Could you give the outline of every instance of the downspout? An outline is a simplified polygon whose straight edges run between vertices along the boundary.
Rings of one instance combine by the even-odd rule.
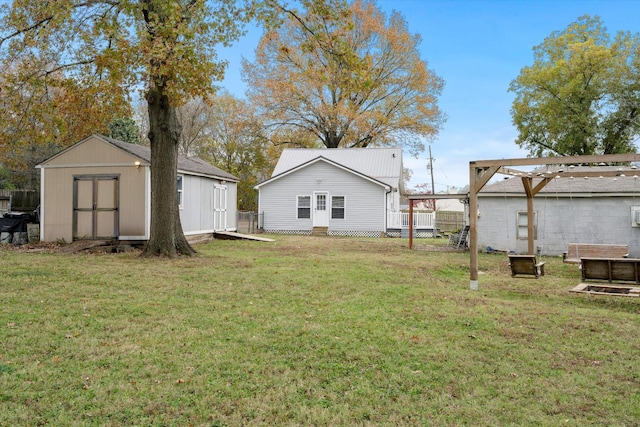
[[[409,247],[410,251],[412,249],[413,239],[413,200],[409,198]]]
[[[391,187],[385,187],[388,189],[385,193],[384,196],[385,206],[384,204],[385,209],[384,222],[384,234],[386,237],[386,235],[388,228],[388,196],[391,192],[392,194],[393,188]]]

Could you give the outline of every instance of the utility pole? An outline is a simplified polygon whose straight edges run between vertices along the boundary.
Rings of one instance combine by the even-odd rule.
[[[434,175],[433,168],[433,160],[431,150],[431,146],[429,143],[429,166],[431,177],[431,187],[432,193],[435,197]],[[437,222],[436,215],[437,217],[436,207],[436,198],[432,199],[433,209],[433,218],[434,220],[432,237],[435,238],[437,234]]]
[[[431,151],[431,147],[429,144],[429,166],[431,178],[431,186],[432,194],[435,195],[434,179],[433,164],[433,160]],[[436,209],[436,202],[435,197],[434,199],[432,199],[433,207],[434,213]]]

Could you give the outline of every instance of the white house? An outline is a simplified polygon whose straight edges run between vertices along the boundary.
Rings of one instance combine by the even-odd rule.
[[[619,173],[616,177],[554,178],[534,196],[534,241],[536,249],[541,255],[558,255],[567,250],[568,243],[600,243],[628,245],[630,257],[640,257],[640,172],[633,168],[612,166],[576,167],[572,169],[578,172],[587,170],[591,172],[604,171]],[[477,243],[480,251],[489,246],[494,249],[523,253],[527,253],[527,200],[521,178],[512,177],[485,186],[478,195]],[[541,176],[533,179],[533,188],[539,183],[546,173],[554,170],[540,169],[532,174]]]
[[[465,205],[462,198],[461,200],[456,192],[451,198],[446,198],[453,193],[441,192],[436,193],[437,198],[435,202],[435,207],[437,211],[450,212],[458,212],[465,213]],[[433,205],[431,201],[428,197],[428,195],[424,195],[425,199],[414,200],[414,210],[428,210],[433,209]]]
[[[366,236],[375,237],[383,236],[391,230],[399,231],[401,227],[400,196],[404,191],[402,153],[401,148],[359,148],[355,149],[284,149],[270,179],[255,186],[259,193],[259,213],[262,219],[260,226],[268,233],[312,234],[313,229],[326,231],[330,235]]]
[[[151,190],[150,147],[131,144],[98,135],[93,135],[62,151],[38,165],[41,170],[41,188],[40,237],[42,241],[90,239],[118,239],[122,241],[133,241],[148,240],[150,229]],[[232,231],[236,229],[236,199],[238,178],[200,159],[180,156],[178,160],[178,192],[181,224],[186,237],[212,234],[216,231]]]

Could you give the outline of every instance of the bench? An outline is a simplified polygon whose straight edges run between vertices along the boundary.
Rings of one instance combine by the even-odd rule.
[[[637,285],[640,285],[640,259],[624,258],[603,258],[583,257],[581,260],[581,275],[583,281],[593,280],[604,281],[608,283],[619,282],[632,282]]]
[[[640,296],[640,259],[622,258],[604,258],[584,257],[580,259],[582,283],[570,290],[573,292],[580,292],[604,295]],[[597,283],[591,282],[592,280],[597,281]]]
[[[544,268],[545,262],[538,262],[535,255],[520,255],[508,254],[511,271],[512,278],[513,277],[519,274],[532,275],[537,278],[540,276],[544,276]]]
[[[608,244],[596,244],[574,243],[569,243],[567,251],[563,253],[563,262],[579,264],[581,258],[585,257],[600,258],[626,258],[628,255],[628,245]]]

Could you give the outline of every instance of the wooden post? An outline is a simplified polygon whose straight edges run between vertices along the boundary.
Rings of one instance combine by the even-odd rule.
[[[527,221],[528,231],[528,255],[535,255],[534,248],[534,241],[535,237],[534,226],[534,213],[533,196],[527,195],[527,215],[528,223]]]
[[[500,164],[496,164],[484,167],[478,166],[476,162],[470,162],[469,217],[469,227],[470,273],[470,290],[478,290],[478,255],[477,234],[478,210],[478,194],[483,187],[500,168]]]
[[[412,249],[413,237],[413,200],[409,198],[409,249]]]
[[[534,249],[535,231],[534,201],[533,197],[554,178],[548,177],[543,177],[541,181],[533,188],[533,177],[522,177],[522,181],[527,199],[527,215],[528,223],[527,221],[528,231],[528,255],[535,255]]]
[[[471,162],[470,164],[469,205],[469,239],[470,261],[470,290],[478,290],[478,264],[477,241],[478,196],[475,189],[476,187],[476,178],[478,171],[473,162]]]
[[[533,198],[534,194],[532,189],[533,177],[522,177],[522,181],[525,191],[527,202],[527,219],[528,253],[530,255],[535,255],[534,250],[534,219]]]

